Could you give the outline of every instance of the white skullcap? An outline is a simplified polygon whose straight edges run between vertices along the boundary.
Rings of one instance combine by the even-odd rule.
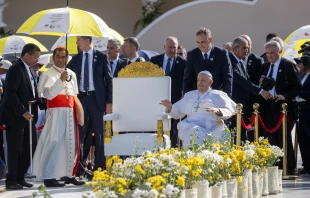
[[[212,75],[209,71],[205,70],[198,73],[200,74],[204,74],[212,78],[214,77]]]
[[[0,64],[2,64],[0,67],[1,68],[8,70],[12,64],[10,61],[6,60],[2,60],[1,59]]]

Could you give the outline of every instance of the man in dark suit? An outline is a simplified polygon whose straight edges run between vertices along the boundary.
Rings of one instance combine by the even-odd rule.
[[[210,30],[203,27],[196,32],[196,40],[198,47],[188,52],[185,70],[183,84],[183,95],[189,91],[196,89],[197,87],[196,83],[198,74],[200,71],[207,70],[213,75],[214,82],[212,86],[213,89],[223,90],[225,92],[231,97],[232,93],[232,83],[233,77],[231,65],[228,54],[228,51],[218,47],[212,45],[212,38]]]
[[[186,61],[180,56],[177,55],[178,45],[178,41],[176,37],[169,36],[166,40],[164,47],[165,53],[160,55],[155,56],[151,58],[151,62],[159,66],[165,71],[166,75],[171,77],[171,100],[172,104],[173,104],[178,101],[182,98],[182,88],[184,72],[185,64]],[[177,137],[178,139],[177,129],[176,127],[177,121],[173,119],[171,121],[171,146],[176,148],[177,144]]]
[[[264,62],[263,58],[260,57],[251,52],[252,48],[252,43],[251,38],[247,35],[243,35],[239,36],[247,40],[248,41],[249,49],[247,54],[245,58],[244,59],[244,63],[245,61],[247,71],[250,81],[256,85],[259,85],[259,83],[262,65]]]
[[[302,160],[304,169],[299,173],[302,174],[310,174],[310,143],[309,145],[310,139],[310,124],[309,120],[310,104],[310,76],[309,78],[310,70],[310,57],[308,56],[303,56],[302,58],[297,61],[296,60],[294,61],[299,62],[298,67],[299,67],[302,74],[300,77],[302,85],[302,91],[299,96],[307,102],[305,104],[301,106],[300,111],[300,118],[299,127],[300,128],[296,129]]]
[[[92,137],[86,134],[92,131],[88,130],[89,124],[90,122],[93,128],[96,142],[95,151],[94,170],[100,168],[104,169],[105,165],[104,146],[104,128],[103,117],[104,113],[112,113],[112,80],[111,67],[109,62],[107,56],[99,51],[94,49],[92,45],[92,37],[86,36],[77,36],[77,45],[81,51],[77,55],[73,56],[67,67],[74,71],[76,73],[79,90],[79,94],[78,97],[82,104],[84,109],[84,116],[85,122],[84,126],[79,128],[81,144],[88,142],[86,137]],[[81,162],[77,175],[80,175],[84,173],[84,164],[90,149],[83,147],[84,151],[82,151]]]
[[[30,71],[29,67],[34,66],[38,61],[40,55],[40,51],[39,47],[33,44],[26,44],[22,50],[21,57],[11,66],[6,75],[4,100],[2,106],[1,119],[1,123],[6,125],[6,134],[8,149],[8,175],[6,181],[6,188],[14,190],[22,189],[24,187],[31,187],[34,185],[26,182],[24,178],[30,164],[30,136],[29,121],[32,120],[32,151],[34,152],[36,147],[37,141],[35,126],[37,119],[38,108],[37,103],[32,104],[31,114],[29,111],[29,102],[37,100],[39,101],[36,87],[36,83]]]
[[[145,62],[145,59],[143,57],[139,57],[138,52],[138,51],[140,48],[140,44],[136,38],[134,37],[127,37],[126,39],[125,37],[122,47],[122,51],[127,62],[126,66],[133,62]]]
[[[272,98],[272,96],[269,92],[262,89],[258,86],[251,82],[247,74],[245,64],[243,60],[248,53],[249,46],[247,40],[242,37],[237,37],[239,38],[235,38],[232,45],[233,51],[229,53],[229,57],[232,65],[233,71],[233,85],[232,100],[237,103],[241,103],[243,106],[243,117],[247,124],[248,119],[251,115],[252,108],[248,105],[250,101],[250,94],[261,95],[266,99]],[[232,128],[236,127],[236,117],[231,118],[232,124]],[[245,130],[241,134],[241,139],[244,140],[246,139]]]
[[[126,67],[127,63],[127,61],[125,60],[119,59],[119,55],[121,46],[120,41],[119,41],[116,39],[109,39],[107,45],[107,52],[108,58],[110,62],[112,75],[114,77],[118,77],[118,73],[122,68]]]
[[[270,41],[272,38],[278,37],[280,36],[276,33],[269,33],[266,37],[266,43]],[[264,61],[264,63],[267,63],[268,61],[266,53],[263,54],[259,57],[262,57]]]
[[[298,75],[298,71],[295,64],[279,55],[282,53],[281,47],[279,43],[275,41],[271,41],[265,44],[266,54],[269,62],[263,64],[262,73],[262,77],[260,80],[260,84],[264,89],[268,90],[273,95],[273,99],[266,100],[261,98],[260,103],[259,101],[260,107],[261,117],[267,128],[273,129],[276,125],[281,116],[282,107],[282,103],[288,103],[288,114],[291,120],[293,120],[292,118],[293,106],[292,101],[296,96],[300,94],[302,87],[300,79]],[[290,126],[288,126],[287,141],[287,145],[288,173],[291,174],[293,173],[296,165],[294,155],[290,130]],[[264,130],[260,130],[260,136],[268,137],[269,141],[272,145],[276,145],[282,148],[283,143],[282,140],[282,129],[281,126],[278,130],[273,133],[269,133]],[[268,86],[267,80],[268,82],[275,82],[269,84],[272,86]],[[281,168],[282,163],[278,164]]]

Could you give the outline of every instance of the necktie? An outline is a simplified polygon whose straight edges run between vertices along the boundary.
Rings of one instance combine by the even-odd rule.
[[[171,62],[171,58],[168,58],[166,66],[165,71],[166,76],[169,76],[171,67],[170,60]]]
[[[204,59],[206,65],[208,62],[208,54],[206,53],[204,53]]]
[[[83,88],[84,86],[84,90],[86,93],[89,89],[89,68],[88,55],[90,54],[86,53],[85,54],[84,70],[84,84]]]
[[[247,77],[247,73],[244,65],[242,61],[239,62],[239,63],[243,72],[245,77]]]
[[[115,62],[111,61],[110,60],[111,69],[112,77],[114,75],[113,68],[113,63]]]
[[[273,74],[273,72],[274,64],[271,64],[271,67],[270,72],[268,76],[268,78],[272,78]]]

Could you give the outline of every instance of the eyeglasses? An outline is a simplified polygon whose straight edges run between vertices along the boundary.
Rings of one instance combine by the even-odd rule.
[[[183,56],[184,53],[182,52],[176,54],[179,54],[177,55]]]

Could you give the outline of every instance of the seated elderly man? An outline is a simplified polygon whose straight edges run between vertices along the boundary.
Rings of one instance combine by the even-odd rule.
[[[185,94],[183,98],[174,104],[173,104],[168,100],[164,100],[159,103],[166,107],[166,113],[169,113],[170,116],[175,119],[180,119],[187,115],[187,118],[180,122],[177,127],[179,132],[179,138],[183,141],[183,145],[186,146],[190,143],[190,139],[193,133],[198,132],[197,144],[202,144],[202,140],[208,136],[211,132],[214,138],[219,139],[224,135],[225,131],[225,126],[223,120],[227,119],[234,115],[236,111],[236,104],[229,98],[227,94],[221,91],[212,89],[211,86],[213,82],[212,74],[207,71],[203,71],[198,74],[197,81],[197,90],[191,91]]]

